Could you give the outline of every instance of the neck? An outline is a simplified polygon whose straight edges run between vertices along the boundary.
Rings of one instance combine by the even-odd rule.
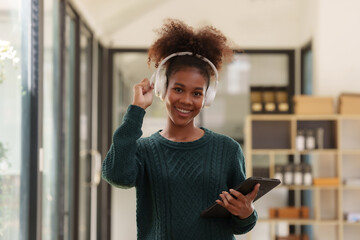
[[[186,142],[198,140],[200,138],[204,135],[204,131],[198,127],[196,127],[194,121],[191,122],[185,126],[178,126],[176,125],[168,118],[166,126],[160,134],[169,140],[177,142]]]

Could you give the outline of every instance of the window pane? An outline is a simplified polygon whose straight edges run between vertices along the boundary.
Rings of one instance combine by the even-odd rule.
[[[289,58],[287,54],[235,54],[233,62],[224,65],[220,73],[218,89],[215,100],[210,108],[205,108],[203,112],[203,125],[215,131],[232,137],[240,142],[244,140],[244,128],[245,118],[250,112],[250,105],[249,94],[250,86],[288,86],[289,82],[289,69],[288,71]]]
[[[65,77],[63,97],[63,102],[62,102],[64,109],[63,116],[63,120],[64,148],[64,224],[64,239],[71,239],[74,224],[72,220],[74,212],[73,205],[73,188],[75,185],[72,172],[74,168],[74,121],[75,93],[74,95],[75,87],[75,61],[76,27],[76,20],[66,14],[65,25],[66,23],[65,38]]]
[[[147,77],[149,80],[155,69],[153,66],[150,70],[147,64],[148,56],[146,52],[125,52],[123,53],[117,53],[114,55],[113,74],[113,107],[114,105],[113,114],[113,128],[114,130],[121,124],[122,118],[133,98],[133,86]],[[144,137],[149,136],[165,126],[166,120],[166,114],[165,105],[159,98],[154,96],[152,106],[147,109],[142,129]]]
[[[57,149],[59,136],[57,138],[59,125],[58,118],[58,110],[59,108],[57,100],[59,97],[59,88],[57,87],[59,83],[58,76],[59,57],[57,45],[58,46],[59,38],[53,35],[57,33],[58,19],[58,1],[54,0],[44,0],[44,56],[43,99],[43,147],[44,151],[43,170],[42,207],[42,240],[48,240],[57,239],[58,231],[57,213],[58,205],[58,190],[57,186],[58,172],[58,166]]]
[[[92,165],[91,158],[89,154],[91,147],[91,113],[92,109],[91,102],[91,92],[92,88],[91,81],[91,50],[92,44],[90,34],[83,28],[80,34],[80,109],[80,150],[79,173],[79,236],[79,240],[83,240],[90,239],[90,228],[91,214],[90,203],[94,200],[91,195],[91,169]]]
[[[21,45],[22,29],[20,12],[21,12],[20,0],[2,1],[0,3],[0,66],[0,160],[0,239],[19,239],[20,231],[20,182],[21,160],[21,132],[22,128],[21,123],[22,112],[21,98],[24,91],[21,86],[21,53]]]

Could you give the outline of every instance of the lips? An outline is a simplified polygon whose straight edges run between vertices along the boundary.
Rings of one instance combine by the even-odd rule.
[[[191,110],[188,110],[180,108],[175,108],[176,110],[182,113],[187,114],[191,112]]]

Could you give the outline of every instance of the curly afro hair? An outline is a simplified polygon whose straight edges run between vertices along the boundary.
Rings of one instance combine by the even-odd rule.
[[[233,53],[232,49],[229,47],[228,40],[219,30],[211,26],[206,26],[195,30],[181,21],[174,19],[167,19],[161,29],[157,31],[159,38],[153,43],[148,52],[148,63],[150,67],[151,62],[154,62],[156,69],[162,60],[162,59],[176,52],[191,52],[195,55],[197,54],[205,57],[211,61],[219,71],[221,69],[223,60],[231,60]],[[171,74],[183,66],[196,67],[200,69],[200,70],[206,68],[207,73],[205,75],[209,76],[214,74],[213,71],[209,65],[196,57],[189,56],[192,60],[187,56],[180,56],[166,62],[167,69],[170,65],[174,65],[172,62],[177,62],[175,68],[171,66],[171,72],[167,74]],[[204,66],[199,68],[199,64]]]

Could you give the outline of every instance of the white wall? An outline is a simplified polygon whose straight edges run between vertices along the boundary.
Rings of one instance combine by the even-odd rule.
[[[360,92],[360,30],[360,1],[354,0],[318,0],[317,32],[314,36],[314,76],[315,84],[314,89],[316,95],[327,95],[336,97],[343,92]]]

